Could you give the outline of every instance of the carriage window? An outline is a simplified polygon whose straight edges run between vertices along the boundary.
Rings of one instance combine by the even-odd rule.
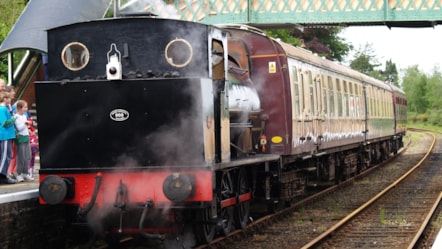
[[[298,79],[297,70],[296,66],[292,66],[292,76],[293,92],[294,102],[295,116],[299,116],[301,112],[300,111],[300,101],[299,90],[299,86]]]
[[[335,108],[334,103],[334,90],[332,78],[329,76],[328,75],[329,92],[329,107],[330,117],[333,117],[335,115],[334,110]]]
[[[322,97],[323,101],[322,106],[323,104],[323,108],[322,110],[324,114],[327,114],[328,110],[327,105],[327,91],[328,83],[324,81],[322,83],[323,95]]]
[[[355,102],[353,92],[353,83],[349,82],[348,84],[349,88],[349,108],[348,110],[350,118],[355,116]]]
[[[361,97],[360,99],[361,94],[361,90],[360,87],[362,86],[355,84],[355,112],[356,117],[360,117],[362,116],[361,109],[361,105],[364,105],[361,102]]]
[[[90,56],[89,52],[87,48],[84,44],[77,42],[72,42],[68,44],[67,44],[62,51],[61,58],[61,59],[63,63],[66,68],[72,71],[77,71],[82,69],[88,64]]]
[[[349,115],[349,99],[348,88],[347,81],[343,81],[343,90],[344,94],[343,99],[343,115],[346,117],[350,116]]]
[[[376,103],[377,96],[377,92],[375,88],[372,88],[372,100],[371,98],[372,102],[372,116],[377,116],[377,101]]]
[[[342,104],[343,102],[341,90],[341,87],[339,79],[336,79],[336,86],[337,96],[338,112],[338,117],[342,117],[343,113],[343,108]]]
[[[378,117],[378,104],[377,102],[378,98],[377,94],[377,90],[376,88],[372,88],[372,93],[373,109],[373,116]]]
[[[380,91],[377,87],[375,90],[375,109],[376,117],[380,117],[381,116],[380,105],[381,100]]]
[[[382,112],[381,113],[382,117],[386,117],[387,116],[386,101],[385,95],[385,91],[382,91],[381,94],[382,94],[381,98],[382,96],[381,100],[382,108],[381,107]]]
[[[309,78],[308,77],[309,83],[309,88],[310,106],[310,112],[313,116],[315,113],[315,111],[316,109],[314,105],[314,89],[312,73],[310,71],[308,72]]]
[[[300,84],[300,108],[302,112],[305,112],[305,96],[304,98],[305,94],[304,87],[305,79],[305,75],[301,73]]]

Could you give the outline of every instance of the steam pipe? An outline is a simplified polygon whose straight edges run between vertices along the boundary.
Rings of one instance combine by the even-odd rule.
[[[92,195],[90,202],[86,204],[84,208],[80,208],[77,215],[84,216],[91,210],[95,203],[101,183],[102,179],[101,173],[97,173],[96,177],[95,178],[96,180],[93,194]]]
[[[158,239],[163,240],[165,239],[165,235],[156,234],[152,234],[144,232],[144,220],[146,216],[148,209],[153,206],[153,201],[149,199],[146,202],[145,206],[144,204],[144,209],[141,217],[139,223],[139,229],[141,234],[144,238],[151,239]]]

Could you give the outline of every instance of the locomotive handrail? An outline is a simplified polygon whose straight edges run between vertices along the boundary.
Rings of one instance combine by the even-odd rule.
[[[83,216],[84,216],[91,210],[95,203],[101,183],[102,178],[101,173],[97,173],[96,177],[96,181],[93,194],[92,195],[90,202],[83,208],[80,208],[78,211],[78,215]]]
[[[139,223],[139,229],[142,236],[148,239],[158,239],[163,240],[165,239],[165,235],[157,234],[146,233],[144,230],[144,221],[147,213],[150,207],[154,207],[153,206],[152,200],[148,199],[145,204],[143,210]]]

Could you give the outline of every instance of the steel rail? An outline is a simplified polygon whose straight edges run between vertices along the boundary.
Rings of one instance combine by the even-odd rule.
[[[395,187],[412,173],[418,168],[419,168],[432,152],[436,142],[436,137],[431,132],[431,136],[434,137],[430,148],[425,155],[419,162],[403,175],[398,179],[361,206],[345,217],[326,231],[315,238],[301,248],[304,249],[311,248],[317,245],[328,236],[337,230],[352,219],[357,215],[384,195],[393,188]]]
[[[434,203],[432,207],[428,213],[421,226],[413,239],[409,245],[407,249],[411,249],[415,248],[416,244],[423,233],[425,229],[428,225],[438,206],[441,201],[442,197],[442,193],[441,191],[438,197]]]

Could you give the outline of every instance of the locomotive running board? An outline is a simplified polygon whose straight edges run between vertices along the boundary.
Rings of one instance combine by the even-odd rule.
[[[267,155],[258,155],[252,156],[245,158],[236,159],[229,162],[225,162],[213,165],[213,169],[215,170],[219,170],[231,168],[246,165],[250,165],[263,163],[267,162],[276,161],[280,160],[280,155],[269,155],[265,154]]]

